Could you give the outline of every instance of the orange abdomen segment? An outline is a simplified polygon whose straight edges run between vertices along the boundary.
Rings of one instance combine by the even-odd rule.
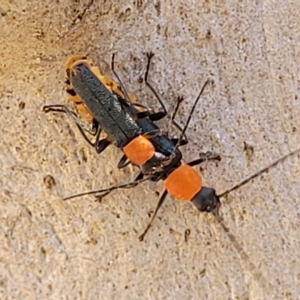
[[[65,68],[66,77],[67,91],[68,92],[70,96],[70,100],[74,102],[77,106],[77,109],[83,114],[86,119],[90,122],[93,120],[93,117],[82,102],[81,98],[79,97],[71,84],[69,76],[71,76],[71,72],[73,71],[74,66],[79,63],[85,63],[92,66],[92,61],[85,56],[78,56],[71,57],[68,61]]]
[[[73,67],[74,64],[79,61],[85,60],[87,58],[83,55],[76,55],[78,56],[74,56],[69,59],[66,64],[65,69],[66,72]]]
[[[195,195],[199,192],[202,186],[202,179],[199,173],[194,169],[190,166],[183,164],[176,169],[166,178],[165,182],[165,187],[169,194],[175,198],[182,201],[188,201],[192,200]]]
[[[124,153],[131,162],[131,163],[136,165],[141,166],[147,162],[148,160],[152,158],[155,152],[155,149],[152,143],[146,138],[142,136],[139,136],[135,138],[124,147],[123,150]]]
[[[78,56],[71,57],[67,62],[65,67],[65,71],[67,74],[69,70],[73,68],[79,63],[85,63],[91,66],[93,65],[93,64],[92,60],[83,55],[76,55]],[[68,73],[67,75],[68,78]]]

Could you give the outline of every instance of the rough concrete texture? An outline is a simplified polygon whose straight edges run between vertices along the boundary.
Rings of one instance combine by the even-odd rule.
[[[84,141],[71,120],[64,115],[43,113],[40,108],[45,104],[70,103],[64,90],[64,65],[69,56],[87,52],[107,75],[111,75],[109,64],[112,51],[117,50],[117,68],[127,87],[143,103],[158,109],[157,102],[139,78],[144,75],[146,61],[144,52],[152,50],[155,54],[150,75],[151,80],[172,112],[177,95],[184,95],[186,99],[179,112],[178,121],[183,124],[195,98],[206,79],[213,79],[215,84],[208,86],[187,131],[191,143],[182,150],[187,161],[197,157],[199,152],[214,151],[223,155],[220,163],[207,162],[200,167],[205,184],[215,187],[219,194],[283,155],[299,147],[300,113],[299,73],[300,1],[181,1],[95,1],[85,10],[88,1],[14,1],[2,0],[0,6],[0,77],[2,141],[0,145],[1,183],[1,202],[0,291],[1,299],[299,299],[300,285],[300,251],[299,221],[300,173],[299,154],[291,156],[221,200],[224,221],[238,242],[233,244],[228,235],[212,216],[199,213],[191,204],[183,204],[168,198],[144,242],[140,243],[137,238],[144,229],[157,202],[155,190],[145,183],[134,189],[113,192],[99,204],[91,196],[63,202],[61,197],[95,188],[100,188],[132,178],[136,169],[117,170],[116,164],[122,153],[112,147],[99,155]],[[189,229],[191,234],[185,240],[185,232]],[[163,189],[160,183],[155,189]],[[237,251],[238,243],[242,249]]]

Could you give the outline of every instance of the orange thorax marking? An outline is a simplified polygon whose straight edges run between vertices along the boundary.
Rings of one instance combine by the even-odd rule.
[[[135,138],[124,147],[123,150],[124,153],[131,162],[132,163],[136,165],[140,166],[144,164],[150,159],[152,158],[155,152],[155,149],[152,143],[146,138],[142,136],[139,136]]]
[[[165,182],[165,187],[169,194],[179,200],[183,201],[187,201],[192,200],[195,195],[199,192],[202,186],[202,179],[199,173],[194,169],[190,166],[183,164],[176,169],[166,178]]]

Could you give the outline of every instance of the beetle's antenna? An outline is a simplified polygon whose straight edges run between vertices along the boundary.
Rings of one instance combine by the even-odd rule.
[[[179,147],[182,140],[189,125],[191,118],[198,103],[205,89],[205,88],[210,81],[211,80],[207,80],[202,87],[202,88],[199,93],[194,103],[192,108],[185,125],[177,142],[175,148],[177,149]]]

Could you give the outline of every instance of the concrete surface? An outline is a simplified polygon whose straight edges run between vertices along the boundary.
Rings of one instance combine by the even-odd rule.
[[[46,115],[40,110],[44,104],[69,103],[64,87],[63,67],[67,59],[74,54],[87,53],[109,75],[110,52],[118,49],[117,68],[127,87],[144,103],[158,107],[151,94],[139,80],[145,69],[145,51],[155,51],[150,78],[171,111],[177,95],[184,95],[186,99],[177,119],[183,124],[192,104],[206,78],[214,79],[214,85],[207,88],[188,131],[191,142],[183,151],[187,161],[197,157],[200,152],[211,150],[222,154],[221,163],[206,163],[201,166],[204,181],[220,193],[299,146],[300,115],[299,80],[300,1],[181,1],[95,1],[85,10],[88,1],[1,1],[0,5],[0,104],[2,140],[0,148],[1,180],[0,299],[299,299],[300,283],[300,250],[299,221],[300,173],[299,154],[292,156],[221,200],[224,221],[243,250],[239,252],[221,226],[209,215],[201,214],[191,205],[167,199],[143,244],[136,238],[144,229],[157,200],[156,192],[146,183],[134,189],[115,192],[98,204],[90,196],[63,203],[62,197],[93,188],[105,187],[132,177],[135,171],[131,168],[121,171],[115,167],[121,153],[112,147],[99,156],[87,145],[69,118],[61,115]],[[185,232],[189,228],[190,234],[185,242]]]

